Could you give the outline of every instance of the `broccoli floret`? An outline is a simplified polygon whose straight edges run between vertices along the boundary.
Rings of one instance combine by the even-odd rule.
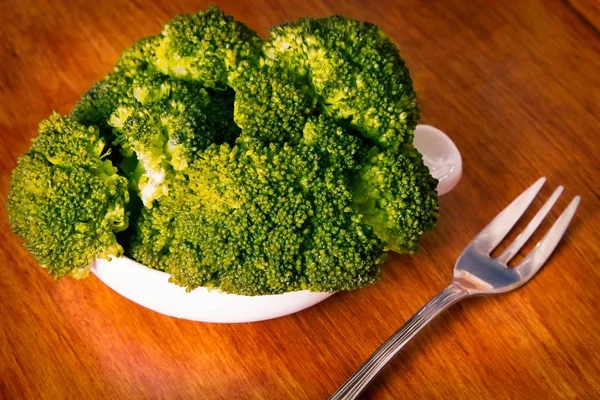
[[[144,209],[137,225],[130,251],[132,256],[170,273],[172,281],[189,289],[206,285],[215,286],[230,292],[251,295],[283,292],[302,289],[335,291],[352,289],[374,281],[378,276],[378,264],[384,259],[383,244],[352,208],[352,195],[349,174],[355,163],[354,156],[359,148],[359,140],[345,132],[330,119],[319,117],[308,121],[298,145],[276,145],[248,139],[233,147],[227,144],[210,146],[185,172],[186,177],[175,178],[168,196],[161,198],[152,210]]]
[[[295,23],[281,25],[273,28],[264,49],[265,63],[282,64],[302,75],[307,75],[320,100],[323,111],[337,119],[346,120],[365,137],[380,146],[396,148],[412,143],[413,135],[419,115],[416,98],[409,72],[397,49],[379,27],[369,23],[363,23],[339,16],[323,18],[304,18]]]
[[[234,21],[232,17],[225,15],[222,10],[211,6],[207,11],[189,15],[180,15],[176,17],[164,27],[156,52],[155,64],[158,69],[164,73],[177,77],[196,81],[209,88],[225,88],[229,81],[230,74],[234,72],[243,60],[257,60],[262,45],[262,41],[255,32],[242,23]]]
[[[128,220],[125,208],[129,198],[126,179],[118,175],[110,161],[103,159],[105,144],[99,136],[98,128],[82,126],[68,118],[55,114],[40,124],[38,136],[34,141],[29,152],[22,155],[11,177],[11,186],[7,204],[11,229],[24,240],[25,247],[33,254],[34,258],[56,278],[70,274],[78,279],[87,276],[91,261],[96,257],[120,256],[124,250],[117,242],[114,233],[127,228]]]
[[[318,179],[310,182],[313,203],[314,215],[309,221],[310,227],[309,239],[304,243],[303,258],[304,269],[310,290],[331,292],[356,289],[376,281],[379,276],[379,265],[385,261],[387,254],[383,252],[383,243],[360,213],[353,206],[353,189],[350,177],[355,171],[357,154],[360,150],[361,140],[353,136],[327,118],[322,116],[308,122],[305,127],[302,142],[304,150],[316,153],[319,159]]]
[[[317,100],[308,84],[307,79],[299,76],[292,71],[277,66],[257,68],[249,66],[234,76],[232,84],[236,91],[234,118],[237,125],[241,127],[245,136],[254,137],[266,142],[297,142],[297,141],[308,118],[316,110]]]
[[[417,251],[419,238],[423,233],[432,229],[438,218],[439,209],[436,190],[437,182],[430,174],[428,168],[424,165],[422,157],[413,147],[408,147],[401,152],[383,151],[373,148],[365,157],[365,162],[355,179],[354,198],[355,205],[364,216],[365,222],[373,226],[376,234],[387,243],[387,248],[400,253]]]
[[[228,129],[222,118],[226,112],[226,108],[215,113],[214,106],[226,106],[226,100],[222,95],[213,105],[211,96],[204,88],[196,83],[183,81],[158,74],[133,80],[131,93],[134,98],[127,101],[116,109],[109,119],[109,123],[113,128],[116,139],[114,143],[120,147],[127,163],[132,156],[138,161],[133,170],[129,175],[133,181],[145,206],[152,207],[152,202],[167,193],[166,179],[171,170],[179,171],[185,170],[197,154],[216,141],[221,142],[230,138],[233,129]],[[225,137],[220,137],[222,131]]]

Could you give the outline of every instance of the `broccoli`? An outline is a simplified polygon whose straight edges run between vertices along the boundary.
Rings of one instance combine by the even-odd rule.
[[[158,75],[134,80],[131,90],[133,98],[126,101],[115,110],[108,120],[109,125],[113,127],[115,139],[113,143],[118,146],[126,159],[133,157],[138,161],[133,172],[130,176],[139,190],[139,195],[145,206],[152,207],[152,202],[168,192],[164,183],[167,174],[175,170],[184,170],[196,155],[218,139],[222,122],[215,118],[210,107],[211,97],[205,89],[196,83],[182,81],[162,75]]]
[[[210,7],[207,11],[191,15],[181,15],[176,17],[163,28],[158,45],[155,49],[156,55],[153,61],[156,67],[162,72],[173,76],[196,81],[206,87],[218,89],[226,87],[232,74],[244,60],[253,60],[257,61],[262,42],[256,33],[243,24],[234,20],[229,16],[224,15],[223,11],[215,7]]]
[[[128,225],[128,215],[126,208],[129,198],[126,179],[117,174],[117,170],[105,156],[105,143],[99,136],[98,128],[84,126],[68,118],[53,114],[49,119],[41,122],[38,134],[29,151],[21,156],[11,178],[11,186],[7,203],[11,228],[18,235],[25,239],[24,245],[41,265],[57,278],[70,274],[78,278],[87,276],[90,264],[94,257],[103,258],[122,255],[123,249],[116,239],[115,233],[126,229]]]
[[[210,146],[185,172],[185,176],[173,178],[170,195],[158,201],[160,206],[143,210],[129,250],[133,257],[170,273],[172,281],[190,289],[208,284],[232,292],[251,295],[283,292],[308,288],[315,290],[349,290],[374,281],[378,275],[378,265],[383,259],[383,243],[352,207],[351,183],[346,172],[355,166],[354,156],[359,148],[359,140],[343,131],[333,120],[320,116],[306,122],[303,136],[297,145],[265,145],[261,141],[250,139],[232,147],[228,144]]]
[[[304,18],[295,23],[281,25],[272,29],[270,37],[265,46],[266,62],[285,66],[301,75],[306,75],[319,98],[323,112],[342,120],[346,120],[365,137],[382,147],[391,147],[395,149],[412,142],[413,134],[419,115],[416,98],[408,70],[397,49],[379,27],[369,23],[363,23],[339,16],[323,18]]]
[[[124,51],[113,70],[84,94],[67,118],[55,114],[42,124],[29,152],[21,156],[12,177],[8,206],[12,228],[39,262],[57,279],[68,274],[83,278],[93,258],[126,255],[150,267],[170,273],[170,281],[191,290],[204,286],[244,295],[275,294],[298,290],[327,291],[353,290],[376,281],[388,251],[415,252],[421,234],[432,229],[438,217],[436,183],[411,141],[419,113],[409,72],[394,45],[377,26],[338,16],[300,21],[274,27],[266,40],[213,6],[206,11],[174,18],[158,35],[142,39]]]
[[[429,174],[429,170],[424,164],[421,156],[416,149],[409,147],[401,152],[393,152],[386,150],[371,149],[365,157],[367,161],[362,166],[355,178],[354,197],[354,204],[364,217],[366,222],[372,226],[378,236],[387,243],[387,248],[400,253],[417,251],[419,238],[423,233],[432,229],[437,219],[439,213],[436,191],[437,181]]]
[[[297,141],[309,116],[315,113],[317,106],[317,99],[307,81],[291,71],[276,66],[270,67],[265,66],[261,68],[247,68],[233,75],[232,84],[236,92],[234,119],[236,123],[242,130],[244,136],[255,137],[268,143],[279,142]]]

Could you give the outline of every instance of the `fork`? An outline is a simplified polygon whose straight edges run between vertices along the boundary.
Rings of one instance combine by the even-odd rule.
[[[554,192],[515,240],[495,259],[489,255],[502,241],[528,208],[545,182],[545,177],[541,177],[492,220],[467,246],[455,264],[452,282],[414,315],[370,356],[360,367],[330,398],[330,400],[349,399],[356,399],[391,359],[402,350],[413,337],[439,314],[463,299],[474,296],[496,294],[514,290],[524,285],[537,273],[552,253],[565,232],[580,202],[580,196],[575,196],[564,211],[530,253],[515,268],[509,268],[508,264],[540,225],[562,192],[563,186],[557,187]]]

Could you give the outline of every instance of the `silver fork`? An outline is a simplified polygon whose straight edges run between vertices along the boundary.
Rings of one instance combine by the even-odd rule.
[[[540,269],[549,257],[564,234],[580,202],[580,196],[575,196],[565,210],[531,252],[515,268],[510,268],[506,265],[513,258],[542,222],[562,192],[563,187],[559,186],[525,228],[501,255],[494,259],[489,255],[502,241],[524,213],[536,196],[546,180],[543,176],[518,197],[489,223],[468,245],[456,262],[452,282],[414,315],[369,357],[353,375],[331,396],[329,400],[356,399],[361,393],[390,360],[422,329],[439,314],[460,300],[473,296],[503,293],[519,288],[530,280]]]

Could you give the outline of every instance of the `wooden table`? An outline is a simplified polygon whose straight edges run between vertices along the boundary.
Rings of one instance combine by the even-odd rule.
[[[390,257],[379,283],[355,292],[339,294],[312,308],[292,316],[264,322],[234,325],[202,324],[163,316],[143,308],[116,294],[94,277],[81,281],[66,279],[56,282],[38,267],[8,228],[5,206],[10,174],[19,155],[28,149],[38,123],[55,109],[66,114],[83,92],[110,69],[122,49],[140,37],[156,33],[174,14],[205,9],[205,2],[97,1],[4,0],[0,5],[0,398],[199,398],[320,399],[330,395],[358,365],[423,304],[449,281],[454,261],[466,244],[502,207],[542,174],[548,177],[545,198],[558,183],[567,185],[559,204],[562,208],[577,193],[584,198],[569,232],[543,271],[526,288],[503,296],[471,300],[456,306],[431,325],[384,371],[366,393],[366,398],[593,398],[600,395],[600,245],[600,13],[594,0],[574,2],[517,1],[381,2],[286,1],[218,2],[226,11],[266,36],[270,26],[305,16],[321,16],[338,13],[379,24],[397,44],[410,67],[420,101],[423,123],[433,124],[450,134],[464,156],[464,177],[456,189],[441,199],[441,216],[437,228],[424,238],[419,254]]]

